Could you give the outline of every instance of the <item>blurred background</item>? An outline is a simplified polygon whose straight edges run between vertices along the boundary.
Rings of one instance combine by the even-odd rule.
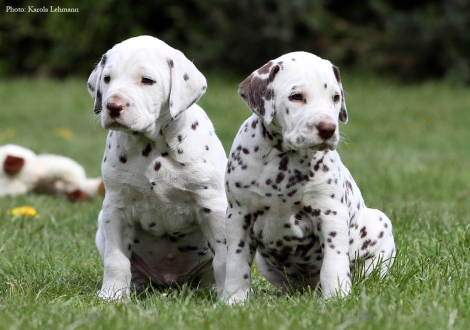
[[[135,35],[150,34],[181,50],[204,72],[222,72],[244,77],[269,60],[290,51],[304,50],[329,59],[339,67],[352,67],[393,76],[409,82],[443,78],[465,84],[470,82],[470,0],[464,0],[253,0],[155,0],[151,1],[119,0],[67,0],[59,1],[21,0],[13,2],[0,0],[0,76],[37,75],[58,78],[73,76],[87,76],[102,54],[116,43]],[[25,8],[32,6],[38,8],[45,7],[77,8],[79,13],[6,13],[6,5]]]

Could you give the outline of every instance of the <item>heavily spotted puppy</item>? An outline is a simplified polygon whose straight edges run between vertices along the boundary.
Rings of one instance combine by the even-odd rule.
[[[257,265],[262,275],[274,285],[284,289],[288,288],[321,287],[324,298],[348,294],[351,288],[351,265],[359,258],[364,260],[366,276],[379,264],[383,276],[392,264],[395,251],[391,222],[381,211],[367,208],[353,179],[335,150],[339,141],[338,121],[347,122],[347,111],[339,71],[328,61],[306,52],[293,52],[269,62],[241,83],[239,93],[254,113],[242,126],[235,139],[226,170],[226,189],[229,205],[227,212],[227,243],[228,247],[226,279],[224,297],[230,304],[241,302],[247,298],[251,283],[251,266],[255,252]]]
[[[96,243],[104,264],[104,280],[99,294],[102,298],[113,299],[128,296],[130,288],[141,289],[150,282],[159,287],[167,287],[188,282],[204,285],[216,282],[218,293],[222,292],[224,283],[226,250],[225,239],[225,215],[227,204],[224,188],[225,153],[211,122],[203,110],[194,103],[203,95],[207,87],[205,78],[182,53],[159,40],[149,36],[139,36],[117,44],[104,55],[88,79],[88,89],[95,101],[94,112],[101,117],[102,126],[109,131],[102,166],[102,173],[107,193],[99,216]]]

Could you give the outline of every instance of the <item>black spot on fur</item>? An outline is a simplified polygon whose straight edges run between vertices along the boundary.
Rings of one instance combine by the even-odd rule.
[[[340,77],[340,73],[338,67],[334,66],[333,67],[333,71],[336,79],[339,84],[341,81]]]
[[[96,94],[95,104],[94,113],[97,115],[101,113],[102,109],[102,94],[99,88],[98,87]]]
[[[123,154],[119,156],[119,158],[120,162],[125,163],[127,162],[127,156]]]
[[[365,226],[361,228],[360,231],[360,237],[363,238],[367,236],[366,226],[365,228]]]
[[[184,76],[183,77],[186,82],[189,78],[188,74],[184,74]]]
[[[251,214],[247,214],[246,216],[245,214],[244,220],[245,220],[243,225],[243,229],[246,230],[251,226],[252,216]]]
[[[281,161],[278,168],[279,170],[286,171],[287,169],[288,162],[288,158],[287,157],[283,157],[281,160]]]
[[[280,139],[276,142],[278,143],[273,147],[276,148],[278,151],[283,152],[283,141],[284,140]]]
[[[154,166],[154,170],[157,171],[161,168],[161,162],[156,162]]]
[[[291,197],[298,191],[295,189],[291,191],[288,193],[288,196]]]
[[[96,91],[95,90],[95,89],[91,83],[87,83],[88,89],[92,92]]]
[[[143,151],[142,150],[142,155],[146,157],[148,157],[152,149],[151,146],[150,142],[149,145],[148,143]]]
[[[107,59],[107,55],[105,54],[104,53],[101,59],[101,67],[104,67],[106,65]]]
[[[284,177],[284,173],[281,172],[280,171],[276,177],[276,180],[275,180],[277,184],[281,183],[283,180],[285,176]]]

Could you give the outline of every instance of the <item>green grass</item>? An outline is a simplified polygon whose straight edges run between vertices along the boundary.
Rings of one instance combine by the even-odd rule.
[[[398,254],[394,267],[383,282],[376,277],[356,280],[350,297],[323,301],[316,292],[279,295],[256,271],[254,278],[254,298],[243,306],[230,307],[217,303],[213,292],[183,290],[137,296],[128,304],[99,301],[95,295],[101,284],[102,264],[94,244],[97,217],[101,204],[99,198],[74,205],[59,197],[28,195],[0,199],[0,329],[320,329],[467,329],[470,322],[470,231],[470,183],[469,114],[470,94],[467,88],[436,82],[419,85],[405,86],[371,76],[342,72],[350,122],[341,126],[343,141],[339,149],[343,161],[350,170],[361,189],[368,206],[383,209],[392,219]],[[86,91],[84,79],[61,81],[19,79],[0,82],[0,144],[17,143],[40,153],[48,152],[68,156],[83,164],[90,176],[98,176],[106,134],[93,115],[91,99]],[[209,90],[199,103],[209,114],[227,151],[241,123],[250,113],[236,92],[239,80],[209,77]],[[8,211],[19,205],[32,205],[41,215],[36,218],[14,218]]]

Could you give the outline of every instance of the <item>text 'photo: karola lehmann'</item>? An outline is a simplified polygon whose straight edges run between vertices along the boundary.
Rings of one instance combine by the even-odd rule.
[[[4,10],[8,13],[78,13],[80,9],[76,8],[64,8],[57,6],[47,6],[37,7],[33,6],[21,7],[6,6]]]

